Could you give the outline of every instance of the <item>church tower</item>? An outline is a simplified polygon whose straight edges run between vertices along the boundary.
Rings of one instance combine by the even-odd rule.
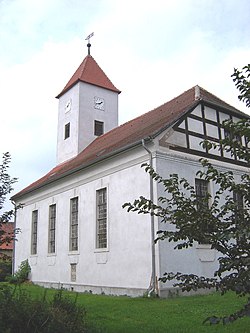
[[[65,87],[57,97],[59,100],[58,114],[57,145],[57,165],[65,161],[76,156],[88,146],[94,139],[103,134],[118,126],[118,96],[120,92],[109,79],[90,54],[90,43],[88,43],[88,54],[84,59]]]

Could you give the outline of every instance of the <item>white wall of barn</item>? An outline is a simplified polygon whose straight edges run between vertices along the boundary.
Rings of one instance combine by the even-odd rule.
[[[201,244],[195,243],[192,248],[180,250],[174,250],[175,243],[166,241],[158,241],[159,251],[159,276],[163,276],[164,272],[173,272],[192,273],[201,276],[212,277],[218,265],[217,259],[220,254],[213,249],[207,244]],[[156,156],[156,171],[164,178],[168,178],[172,174],[178,174],[179,178],[186,178],[191,185],[195,186],[195,178],[199,178],[196,174],[202,167],[199,161],[200,157],[184,152],[174,151],[169,148],[176,143],[181,143],[181,146],[186,146],[186,141],[182,133],[173,132],[170,128],[164,132],[159,139],[159,144]],[[240,182],[240,176],[248,171],[246,167],[241,166],[230,163],[209,159],[216,168],[222,172],[232,171],[236,181]],[[172,282],[168,282],[159,284],[162,296],[167,296],[173,292],[172,287]],[[167,229],[172,230],[173,226],[163,223],[159,219],[157,228],[163,230]],[[163,185],[158,184],[157,189],[157,197],[166,195]],[[197,141],[192,148],[198,151],[204,151],[199,143],[203,140],[197,137]],[[209,193],[214,197],[216,190],[216,185],[210,182],[209,185]],[[214,110],[210,108],[205,108],[205,113],[207,118],[211,118],[214,114]],[[191,119],[190,123],[193,127],[193,130],[199,132],[199,128],[196,127],[196,120]],[[193,112],[198,114],[199,106]],[[218,155],[218,151],[213,151],[213,154]],[[213,127],[213,133],[218,133],[216,132]],[[224,193],[225,196],[230,193]],[[223,202],[223,196],[220,201]]]
[[[122,206],[124,202],[132,201],[142,195],[149,196],[149,177],[141,167],[141,163],[147,161],[148,157],[144,150],[140,149],[141,153],[127,152],[114,158],[54,183],[23,198],[24,207],[17,212],[17,225],[21,230],[16,243],[16,255],[15,270],[19,266],[22,260],[28,259],[31,266],[31,278],[33,282],[49,286],[56,286],[60,284],[66,287],[81,291],[104,292],[118,294],[141,294],[149,287],[151,275],[151,251],[150,216],[128,213]],[[95,245],[96,235],[96,190],[107,186],[108,198],[108,250],[98,250]],[[70,199],[79,196],[79,250],[75,252],[69,252],[69,239]],[[56,254],[48,254],[48,226],[49,208],[50,204],[56,204]],[[31,255],[31,223],[32,211],[38,209],[38,236],[37,255]],[[76,282],[70,282],[70,267],[71,263],[76,263]]]

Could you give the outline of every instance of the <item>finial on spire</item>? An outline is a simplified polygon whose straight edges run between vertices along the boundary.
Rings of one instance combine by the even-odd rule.
[[[90,38],[93,37],[94,33],[93,31],[92,33],[88,35],[85,39],[86,40],[88,40],[88,45],[87,43],[88,51],[88,55],[90,55],[90,49],[91,45],[90,42]]]

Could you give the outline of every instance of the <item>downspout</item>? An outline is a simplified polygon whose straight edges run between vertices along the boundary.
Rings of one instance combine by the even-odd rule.
[[[13,245],[12,261],[12,275],[14,275],[15,271],[15,251],[16,245],[15,247],[16,241],[16,236],[15,238],[16,232],[16,215],[17,209],[15,204],[14,213],[14,232],[15,236],[14,234]]]
[[[156,272],[155,247],[155,243],[154,241],[155,237],[154,218],[153,212],[153,208],[152,207],[150,211],[151,219],[151,247],[152,267],[152,271],[151,282],[147,292],[148,292],[148,297],[150,297],[153,292],[157,295],[156,286]],[[153,166],[153,160],[152,153],[145,145],[145,141],[146,140],[142,139],[142,145],[144,149],[148,152],[149,156],[149,164],[152,169]],[[154,198],[153,195],[153,179],[150,175],[150,199],[152,203]]]

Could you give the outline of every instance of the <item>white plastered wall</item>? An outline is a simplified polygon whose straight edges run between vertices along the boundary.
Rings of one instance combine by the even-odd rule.
[[[79,82],[67,91],[59,98],[58,111],[57,146],[57,164],[61,163],[77,155],[98,136],[94,136],[94,121],[96,120],[104,123],[104,133],[105,133],[118,126],[118,93],[97,86],[82,82]],[[95,96],[104,99],[104,110],[96,109],[94,104]],[[70,123],[70,136],[65,140],[65,125]],[[69,108],[65,107],[68,103],[71,104]]]
[[[17,225],[21,230],[16,243],[16,270],[22,260],[28,259],[31,266],[31,279],[36,283],[48,286],[64,286],[75,290],[121,294],[140,295],[149,287],[151,275],[151,249],[150,216],[140,215],[133,213],[129,213],[121,207],[125,202],[132,201],[142,195],[149,196],[149,177],[141,167],[142,163],[148,160],[148,156],[142,148],[137,151],[130,151],[111,159],[57,182],[52,185],[26,196],[21,201],[26,204],[17,214]],[[96,210],[96,190],[107,186],[108,200],[108,248],[104,250],[97,250],[95,246]],[[79,252],[69,252],[69,235],[70,199],[79,196]],[[50,204],[56,204],[57,215],[56,220],[56,254],[48,254],[48,224],[49,208]],[[31,239],[31,221],[32,211],[38,209],[38,236],[37,255],[30,255]],[[76,263],[76,282],[70,282],[70,267],[72,263]]]

